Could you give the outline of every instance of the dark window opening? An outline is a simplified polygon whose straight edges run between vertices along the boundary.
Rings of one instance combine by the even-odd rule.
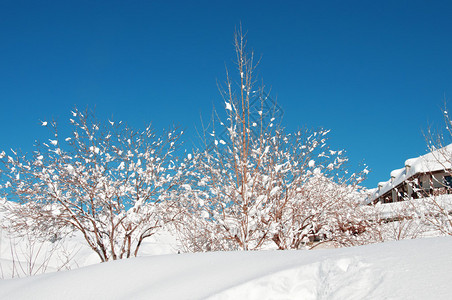
[[[444,178],[445,184],[447,187],[452,188],[452,176],[445,176]]]

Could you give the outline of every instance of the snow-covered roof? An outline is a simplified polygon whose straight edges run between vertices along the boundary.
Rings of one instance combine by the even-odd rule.
[[[452,155],[452,143],[446,146],[415,158],[408,159],[404,162],[406,167],[394,170],[390,174],[390,179],[387,181],[378,183],[378,187],[376,189],[372,189],[371,192],[368,203],[373,201],[405,181],[417,174],[424,173],[428,173],[442,170],[451,169]]]

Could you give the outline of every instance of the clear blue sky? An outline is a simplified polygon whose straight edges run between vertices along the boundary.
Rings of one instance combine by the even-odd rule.
[[[452,99],[452,1],[173,1],[35,1],[1,0],[0,8],[0,149],[19,148],[27,152],[31,151],[34,140],[46,137],[46,130],[39,126],[39,120],[58,119],[60,124],[66,124],[71,108],[95,107],[101,117],[113,116],[137,127],[150,120],[158,129],[177,123],[186,129],[187,148],[194,136],[194,126],[199,124],[199,114],[209,115],[213,105],[222,106],[215,82],[223,80],[225,63],[231,66],[233,55],[232,38],[235,27],[241,22],[248,33],[248,45],[262,58],[259,74],[285,111],[284,124],[289,131],[305,126],[330,128],[332,147],[346,149],[353,168],[364,162],[373,170],[365,184],[372,188],[379,181],[387,180],[391,170],[402,167],[405,159],[425,153],[426,148],[422,133],[430,125],[441,126],[443,99]]]

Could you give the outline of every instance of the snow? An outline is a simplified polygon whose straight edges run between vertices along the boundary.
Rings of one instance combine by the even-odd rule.
[[[78,268],[101,263],[98,255],[88,247],[83,237],[80,233],[75,233],[63,239],[56,239],[52,241],[36,239],[31,232],[22,237],[14,237],[18,234],[8,232],[0,227],[0,282],[4,279],[15,277],[25,277],[31,274],[35,275],[45,273],[54,272],[60,270],[73,270]],[[144,241],[139,251],[139,255],[148,256],[165,255],[178,253],[181,247],[176,237],[166,228],[162,229]],[[4,227],[8,227],[8,222],[0,209],[0,225]],[[16,205],[15,203],[7,201],[2,205]]]
[[[222,300],[229,299],[428,299],[450,299],[452,295],[450,288],[452,261],[450,254],[452,243],[452,237],[442,237],[429,239],[409,240],[349,248],[307,251],[212,252],[208,253],[182,254],[142,257],[93,265],[79,269],[24,278],[0,281],[0,298],[5,299],[202,299]]]
[[[420,215],[427,214],[432,211],[432,206],[439,210],[443,209],[446,211],[452,211],[452,194],[444,194],[446,195],[433,196],[422,198],[416,199],[412,199],[408,201],[403,201],[388,203],[383,204],[379,203],[372,207],[367,206],[364,208],[371,212],[373,208],[375,213],[376,211],[382,219],[388,219],[402,217],[400,216],[410,217],[414,215]]]
[[[405,169],[406,168],[400,168],[402,169],[397,169],[392,171],[390,174],[391,178],[396,178],[402,175]]]

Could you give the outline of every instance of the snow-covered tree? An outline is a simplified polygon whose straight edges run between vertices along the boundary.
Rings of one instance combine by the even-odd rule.
[[[360,207],[359,200],[364,197],[359,191],[359,179],[354,175],[346,178],[333,175],[341,166],[336,157],[328,167],[320,164],[313,170],[304,170],[300,177],[302,178],[299,183],[293,196],[280,214],[277,231],[273,238],[279,249],[298,249],[318,244],[312,242],[334,242],[337,246],[348,245],[342,241],[352,241],[365,232],[369,224],[359,211]]]
[[[159,136],[155,132],[150,125],[142,131],[133,130],[121,122],[108,121],[104,124],[100,123],[90,111],[83,112],[75,109],[70,120],[72,134],[65,138],[58,132],[56,122],[43,122],[52,132],[52,137],[48,142],[38,144],[32,155],[23,155],[13,152],[10,156],[1,151],[0,158],[3,163],[2,172],[3,178],[1,190],[6,194],[4,198],[22,203],[10,211],[10,222],[14,229],[41,232],[45,231],[74,230],[82,234],[86,242],[98,255],[101,261],[115,260],[137,255],[143,240],[154,234],[171,216],[167,213],[171,205],[170,194],[179,183],[183,173],[178,167],[174,152],[179,145],[181,132],[171,130]]]
[[[443,129],[434,130],[430,128],[425,135],[428,149],[431,152],[426,156],[422,162],[427,169],[431,169],[431,179],[428,186],[435,186],[436,189],[425,190],[419,186],[417,180],[413,180],[414,192],[419,200],[410,201],[412,209],[411,210],[416,212],[417,216],[424,227],[424,231],[428,230],[430,235],[452,235],[452,198],[450,194],[452,194],[452,188],[450,178],[452,178],[452,120],[446,106],[443,111],[444,125]],[[434,171],[443,170],[442,177],[436,177]]]
[[[226,120],[221,122],[221,117],[212,121],[212,125],[204,130],[204,150],[197,151],[186,159],[187,174],[191,183],[181,186],[180,197],[184,212],[180,214],[179,231],[188,251],[226,250],[236,249],[247,250],[259,249],[265,245],[275,245],[281,249],[298,248],[305,242],[307,237],[318,235],[323,231],[332,230],[330,217],[336,213],[342,214],[347,212],[337,210],[345,206],[340,202],[353,201],[345,193],[356,191],[359,178],[354,175],[343,177],[347,173],[342,169],[347,160],[341,151],[330,150],[326,144],[328,131],[324,130],[301,130],[293,134],[288,134],[278,125],[279,121],[274,114],[276,107],[268,102],[262,88],[255,88],[254,71],[256,67],[252,52],[249,56],[245,50],[246,42],[242,32],[235,34],[235,44],[237,71],[237,81],[233,81],[228,72],[226,83],[220,90],[223,97],[226,116]]]

